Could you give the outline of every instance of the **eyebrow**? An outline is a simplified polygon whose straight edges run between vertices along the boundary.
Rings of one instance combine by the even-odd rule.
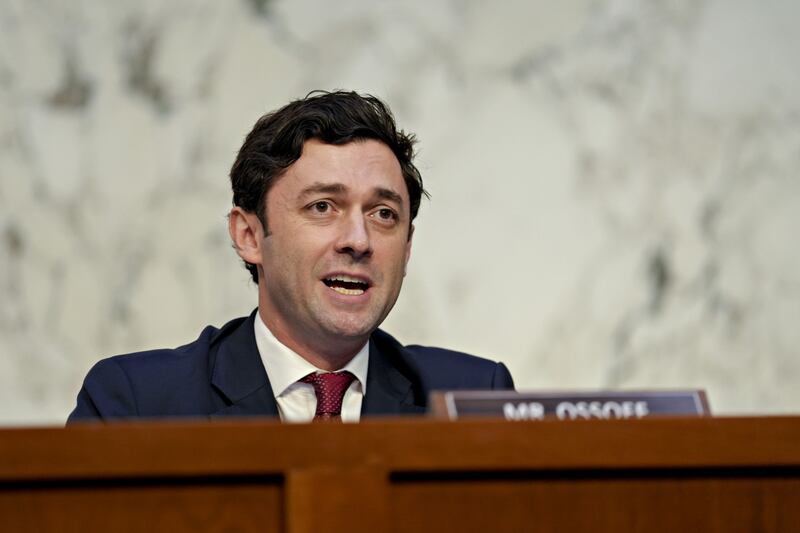
[[[342,194],[346,193],[348,189],[345,185],[338,183],[327,183],[317,182],[302,190],[299,197],[305,197],[316,194]],[[403,200],[401,195],[391,189],[380,187],[375,187],[374,194],[379,198],[394,202],[400,206],[403,206]]]
[[[396,203],[400,206],[403,206],[403,201],[401,195],[391,189],[381,188],[380,187],[375,189],[375,191],[378,197],[387,200],[392,201]]]
[[[327,194],[342,194],[346,192],[347,188],[342,184],[333,183],[329,184],[318,182],[306,188],[301,191],[300,196],[305,197],[310,195],[322,193]]]

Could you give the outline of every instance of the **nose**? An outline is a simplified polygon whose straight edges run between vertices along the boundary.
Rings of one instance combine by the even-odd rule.
[[[358,212],[354,212],[349,216],[343,218],[341,222],[341,228],[336,246],[336,251],[340,253],[345,253],[358,260],[371,256],[372,252],[372,248],[370,236],[366,220],[362,213]]]

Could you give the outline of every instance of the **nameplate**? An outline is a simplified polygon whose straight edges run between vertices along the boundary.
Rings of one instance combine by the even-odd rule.
[[[431,415],[453,420],[465,417],[492,417],[510,420],[535,420],[556,419],[560,420],[617,419],[638,419],[659,416],[709,416],[710,412],[705,392],[700,390],[670,390],[666,391],[609,391],[587,392],[529,393],[509,391],[458,391],[432,392],[429,404]]]

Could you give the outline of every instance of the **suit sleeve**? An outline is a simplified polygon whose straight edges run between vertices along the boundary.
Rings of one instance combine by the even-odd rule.
[[[112,358],[98,362],[89,372],[78,395],[76,407],[68,417],[67,424],[78,421],[133,417],[138,415],[135,395],[129,377],[117,360]]]
[[[502,363],[497,363],[492,380],[492,389],[507,390],[515,390],[513,379],[507,367]]]

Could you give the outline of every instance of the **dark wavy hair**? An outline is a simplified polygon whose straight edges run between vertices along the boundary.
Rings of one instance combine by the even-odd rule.
[[[415,136],[397,129],[394,117],[387,105],[374,96],[342,91],[313,91],[305,97],[261,117],[247,136],[230,171],[234,205],[247,211],[256,213],[266,233],[268,233],[265,210],[267,193],[278,178],[301,156],[304,143],[311,138],[330,144],[340,145],[359,140],[374,139],[386,144],[397,158],[409,193],[411,220],[417,216],[423,194],[429,197],[423,186],[422,177],[413,163]],[[258,281],[256,265],[245,262],[254,282]]]

